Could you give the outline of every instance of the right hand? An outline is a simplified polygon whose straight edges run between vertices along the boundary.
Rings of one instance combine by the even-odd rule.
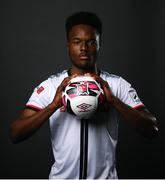
[[[60,107],[64,106],[62,104],[62,93],[65,89],[65,87],[69,84],[71,79],[75,78],[77,75],[78,74],[76,74],[65,78],[64,79],[58,87],[54,98],[52,102],[52,103],[56,105],[56,107],[60,108]]]

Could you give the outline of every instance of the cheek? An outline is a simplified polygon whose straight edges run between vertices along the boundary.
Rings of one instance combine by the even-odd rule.
[[[69,54],[73,56],[75,56],[79,54],[79,50],[78,47],[72,46],[70,46],[69,49]]]
[[[96,55],[98,53],[97,48],[91,48],[90,51],[91,55]]]

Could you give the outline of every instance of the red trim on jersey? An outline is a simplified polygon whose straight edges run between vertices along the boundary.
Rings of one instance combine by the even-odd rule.
[[[132,108],[137,109],[141,107],[144,107],[144,104],[139,104],[141,105],[138,105]]]
[[[42,110],[43,109],[34,105],[28,104],[27,103],[26,107],[30,107],[38,110]]]

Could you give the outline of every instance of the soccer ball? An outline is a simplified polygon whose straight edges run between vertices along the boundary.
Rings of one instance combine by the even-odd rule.
[[[77,116],[81,119],[88,119],[92,117],[93,115],[97,110],[100,104],[102,104],[104,101],[104,95],[100,85],[97,81],[95,81],[93,77],[89,76],[78,76],[70,80],[70,82],[69,85],[67,85],[62,95],[62,102],[65,108],[70,113]]]

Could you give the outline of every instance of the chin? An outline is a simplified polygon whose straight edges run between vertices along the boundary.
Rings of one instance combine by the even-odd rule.
[[[95,67],[95,64],[92,60],[92,63],[90,59],[88,62],[83,61],[85,62],[79,60],[80,63],[75,63],[72,59],[71,61],[73,65],[74,66],[79,69],[82,70],[86,70],[84,71],[91,70]]]
[[[84,65],[77,67],[82,70],[86,70],[85,71],[93,69],[94,65],[93,66],[89,65]]]

